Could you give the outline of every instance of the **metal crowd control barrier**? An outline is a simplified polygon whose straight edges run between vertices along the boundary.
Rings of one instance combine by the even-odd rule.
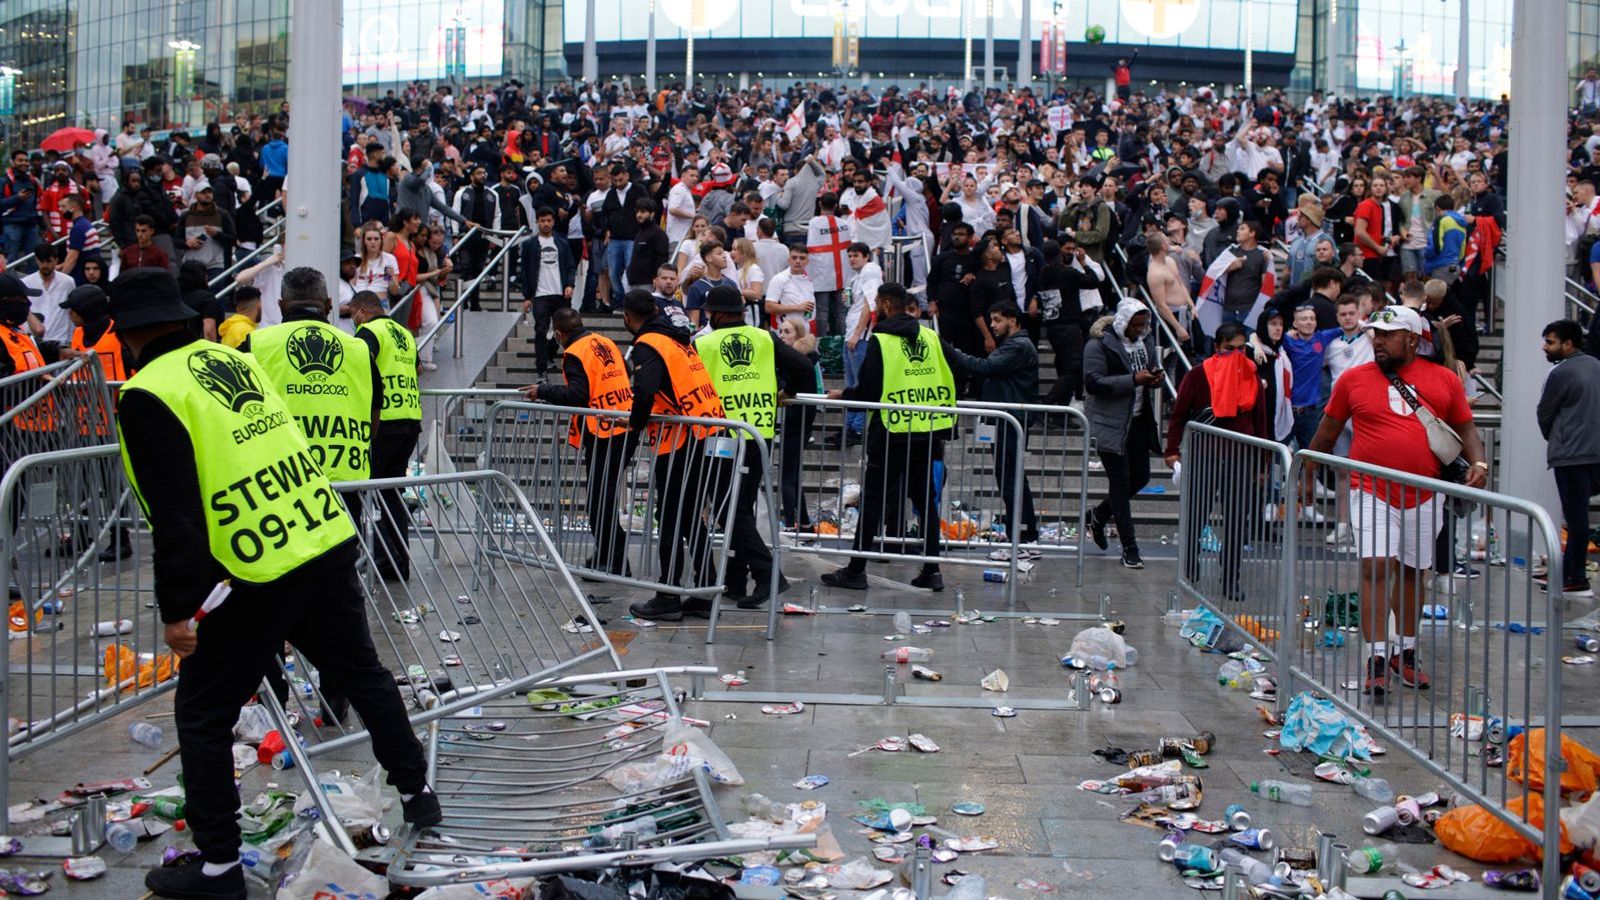
[[[586,579],[712,602],[706,642],[713,642],[728,565],[740,486],[747,477],[762,478],[770,537],[778,535],[777,508],[768,478],[769,464],[766,441],[747,423],[732,420],[653,416],[651,422],[662,427],[662,440],[696,425],[716,429],[711,436],[659,457],[646,438],[623,436],[571,446],[567,438],[575,416],[626,423],[628,414],[523,402],[498,402],[490,408],[484,440],[484,468],[505,473],[526,493],[568,567]],[[774,546],[768,605],[768,639],[776,634],[780,551]]]
[[[162,642],[163,625],[152,603],[151,587],[134,551],[148,545],[143,520],[127,486],[115,443],[27,455],[13,462],[0,479],[0,567],[11,579],[8,664],[0,673],[0,712],[9,724],[5,753],[0,756],[0,829],[8,830],[10,763],[111,718],[169,689],[177,667]],[[34,852],[54,852],[34,845]]]
[[[112,395],[104,379],[104,370],[92,352],[82,357],[63,361],[0,379],[0,466],[28,454],[112,443],[116,441]]]
[[[1282,532],[1272,526],[1269,511],[1282,501],[1286,517],[1296,516],[1294,498],[1281,496],[1280,488],[1292,462],[1288,449],[1282,444],[1191,421],[1185,428],[1180,454],[1181,474],[1177,584],[1181,593],[1216,614],[1232,632],[1268,656],[1276,655],[1278,633],[1288,627],[1282,600],[1287,582]]]
[[[387,874],[395,884],[418,887],[615,866],[691,861],[753,852],[814,846],[814,836],[737,839],[729,834],[703,771],[677,772],[664,777],[651,765],[683,722],[669,675],[715,675],[714,667],[626,670],[533,508],[505,473],[486,471],[339,484],[348,507],[362,510],[363,586],[376,646],[385,665],[407,674],[402,688],[414,725],[425,726],[430,780],[444,807],[445,823],[424,833],[408,833]],[[350,729],[289,751],[328,822],[331,805],[310,761],[367,739],[365,732]],[[380,581],[374,573],[395,560],[382,528],[397,499],[407,513],[399,533],[409,556],[407,578]],[[310,669],[288,694],[310,712],[306,699],[325,699],[316,672]],[[285,712],[270,692],[263,692],[278,728],[287,727]],[[595,836],[613,825],[622,833],[605,842]],[[342,829],[332,829],[334,839],[354,852]],[[479,727],[490,720],[505,724],[498,733]]]
[[[800,434],[800,452],[780,452],[779,481],[791,552],[852,559],[1004,567],[1006,604],[1015,605],[1021,530],[994,510],[1011,507],[1005,499],[1027,497],[1023,452],[1011,453],[1006,472],[995,462],[1003,447],[1025,447],[1026,429],[1016,417],[1004,410],[877,403],[831,399],[810,393],[792,399],[789,409],[816,409],[809,435]],[[843,436],[854,413],[864,418],[885,413],[951,416],[956,422],[948,440],[908,440],[871,448],[865,422],[853,430],[863,434],[863,453],[845,452],[808,439],[813,436]],[[940,517],[931,524],[925,514],[925,501],[931,500]],[[872,521],[872,534],[862,539],[857,529]],[[1004,549],[1005,560],[990,559],[990,550]],[[924,529],[937,529],[930,540]]]
[[[1295,624],[1280,630],[1278,657],[1283,664],[1280,697],[1309,686],[1368,727],[1378,739],[1401,750],[1456,791],[1488,809],[1528,839],[1544,847],[1545,884],[1558,885],[1561,875],[1557,842],[1562,711],[1560,533],[1544,508],[1529,501],[1304,450],[1294,456],[1286,484],[1293,487],[1327,469],[1340,491],[1348,490],[1355,548],[1329,546],[1322,528],[1309,528],[1296,517],[1286,517],[1283,565],[1291,576],[1281,597],[1286,617]],[[1486,766],[1485,753],[1500,752],[1510,736],[1543,726],[1544,759],[1543,825],[1527,812],[1529,788],[1511,778],[1512,769]],[[1389,640],[1387,691],[1380,697],[1364,692],[1373,642]],[[1495,563],[1490,528],[1497,529],[1512,565],[1488,565],[1473,578],[1450,574],[1459,565],[1469,565],[1481,538],[1486,562]],[[1548,594],[1531,580],[1528,568],[1546,556],[1552,577]],[[1415,687],[1404,661],[1432,680],[1426,690]],[[1354,478],[1368,490],[1350,490]]]

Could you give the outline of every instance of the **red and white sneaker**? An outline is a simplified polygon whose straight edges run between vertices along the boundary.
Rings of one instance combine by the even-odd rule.
[[[1425,690],[1430,687],[1430,678],[1417,667],[1415,649],[1406,649],[1389,657],[1389,667],[1398,677],[1401,683],[1408,687]]]
[[[1368,665],[1368,672],[1361,693],[1371,695],[1376,699],[1382,698],[1388,688],[1388,665],[1383,657],[1374,656],[1369,658]]]

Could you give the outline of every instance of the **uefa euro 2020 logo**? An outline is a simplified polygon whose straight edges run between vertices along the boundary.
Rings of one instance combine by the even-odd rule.
[[[263,413],[264,393],[253,372],[246,362],[217,350],[204,349],[197,352],[189,358],[188,369],[197,382],[222,404],[233,412],[255,419]]]
[[[290,335],[286,343],[286,350],[290,363],[303,375],[313,381],[322,381],[334,374],[341,366],[344,355],[344,349],[341,343],[324,333],[322,329],[309,325]]]

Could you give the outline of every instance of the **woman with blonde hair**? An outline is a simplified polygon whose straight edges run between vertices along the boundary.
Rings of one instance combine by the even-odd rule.
[[[765,276],[758,264],[754,244],[750,239],[741,237],[734,240],[732,258],[734,265],[733,278],[742,295],[745,305],[744,319],[746,324],[759,327],[762,323],[762,306],[765,295]]]

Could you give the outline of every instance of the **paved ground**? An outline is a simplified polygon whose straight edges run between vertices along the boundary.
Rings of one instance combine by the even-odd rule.
[[[1013,719],[994,718],[988,709],[815,705],[790,718],[763,715],[757,703],[689,701],[686,712],[713,721],[712,737],[735,760],[752,789],[782,801],[821,800],[828,804],[831,827],[851,859],[869,853],[872,845],[848,817],[870,798],[921,803],[956,835],[992,835],[1000,848],[936,867],[936,875],[955,868],[986,875],[996,896],[1186,896],[1189,889],[1154,854],[1162,833],[1119,822],[1125,801],[1078,790],[1078,782],[1119,771],[1090,754],[1104,745],[1147,748],[1159,737],[1210,730],[1219,737],[1204,776],[1204,815],[1218,818],[1229,803],[1240,802],[1289,846],[1312,846],[1319,830],[1360,845],[1359,816],[1372,806],[1343,787],[1316,783],[1318,803],[1308,808],[1272,804],[1247,793],[1250,780],[1284,775],[1284,764],[1269,754],[1255,700],[1215,685],[1219,657],[1194,651],[1160,620],[1172,579],[1171,562],[1155,560],[1144,573],[1126,572],[1107,559],[1090,559],[1084,592],[1074,588],[1068,563],[1045,561],[1019,592],[1018,610],[1049,614],[1094,612],[1101,591],[1111,593],[1114,616],[1127,622],[1126,637],[1140,652],[1139,664],[1123,675],[1124,701],[1087,712],[1023,710]],[[732,691],[882,693],[884,636],[893,630],[889,616],[834,614],[783,618],[777,642],[763,640],[764,616],[727,613],[716,645],[707,647],[702,626],[648,628],[628,645],[627,665],[713,663],[725,672],[743,670],[750,684]],[[1000,619],[992,623],[939,629],[912,642],[936,650],[931,666],[945,675],[942,684],[911,681],[902,665],[902,685],[909,696],[977,699],[984,704],[1065,697],[1068,679],[1058,662],[1082,622],[1065,620],[1055,628]],[[55,794],[67,783],[135,774],[160,754],[127,741],[127,722],[146,717],[171,728],[164,699],[24,760],[13,768],[10,802]],[[877,607],[951,608],[952,590],[937,596],[894,585],[912,574],[909,568],[873,565],[874,586],[866,595],[822,589],[818,602],[834,610],[862,601]],[[66,885],[66,893],[88,897],[139,897],[141,870],[182,835],[169,835],[125,857],[106,852],[113,871],[100,883]],[[1439,789],[1438,781],[1392,752],[1375,767],[1404,794]],[[946,579],[963,586],[968,608],[1003,610],[997,586],[978,581],[977,570],[949,567]],[[942,747],[938,754],[855,752],[888,735],[926,734]],[[1435,846],[1412,846],[1401,857],[1421,867],[1445,860],[1475,873],[1478,869]],[[597,613],[622,631],[626,598],[595,596]],[[1009,695],[986,694],[977,682],[993,668],[1004,668],[1012,681]],[[793,556],[785,566],[791,578],[813,580],[828,564]],[[805,774],[827,775],[832,783],[811,793],[790,786]],[[982,817],[957,817],[949,807],[965,800],[984,804]],[[719,795],[725,810],[737,810],[743,793],[727,788]],[[173,784],[175,763],[152,775],[157,787]],[[248,773],[246,790],[252,794],[272,771]],[[802,581],[790,596],[804,601],[808,585]],[[343,765],[363,768],[359,755]],[[1430,896],[1473,896],[1471,891]]]

